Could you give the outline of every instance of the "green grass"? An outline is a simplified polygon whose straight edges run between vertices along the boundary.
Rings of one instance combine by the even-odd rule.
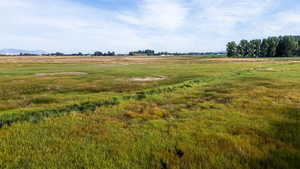
[[[155,63],[139,65],[71,64],[0,64],[0,168],[57,168],[150,169],[296,169],[300,168],[300,67],[298,63],[291,63],[284,59],[273,62],[203,62],[194,60],[173,62],[171,57],[169,62]],[[33,76],[37,73],[48,73],[51,72],[87,72],[89,75],[77,76],[65,75],[42,77]],[[165,75],[167,80],[148,82],[131,82],[127,79],[134,77],[156,77]]]

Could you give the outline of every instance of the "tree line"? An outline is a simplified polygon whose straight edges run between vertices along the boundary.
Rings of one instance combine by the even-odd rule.
[[[97,52],[95,52],[92,54],[87,54],[80,52],[79,53],[67,54],[61,52],[51,53],[46,54],[42,54],[42,56],[114,56],[117,54],[114,52],[109,51],[105,53],[106,52],[95,51]],[[27,54],[27,56],[31,56],[33,54]],[[21,55],[19,56],[25,56],[23,55],[19,54]]]
[[[146,49],[147,50],[142,50],[131,52],[129,52],[130,57],[131,56],[138,55],[146,55],[151,56],[155,55],[155,51],[154,50]]]
[[[270,37],[263,39],[258,39],[247,41],[249,40],[241,40],[238,45],[235,41],[229,42],[227,44],[227,56],[230,57],[287,57],[300,56],[300,36],[281,36],[277,37]]]
[[[129,56],[137,56],[141,55],[154,56],[189,56],[206,55],[224,55],[227,53],[223,52],[157,52],[153,50],[147,49],[145,50],[140,50],[132,52],[129,52]]]

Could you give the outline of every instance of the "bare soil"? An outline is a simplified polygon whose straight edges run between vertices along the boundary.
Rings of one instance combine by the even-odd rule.
[[[133,78],[129,79],[129,81],[136,82],[145,82],[158,81],[168,79],[165,77],[147,77],[145,78]]]

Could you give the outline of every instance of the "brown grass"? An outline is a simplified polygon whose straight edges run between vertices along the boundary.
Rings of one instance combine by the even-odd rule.
[[[294,63],[299,61],[279,60],[260,58],[198,58],[182,57],[178,56],[171,59],[167,57],[140,56],[125,56],[103,57],[98,57],[78,56],[0,56],[0,63],[76,63],[86,63],[109,64],[125,64],[123,65],[132,64],[138,64],[166,62],[289,62]]]
[[[67,56],[2,56],[4,57],[0,57],[0,63],[91,63],[120,64],[141,64],[147,62],[158,62],[162,60],[167,60],[167,58],[146,57],[122,57],[118,56],[112,57],[87,57]]]

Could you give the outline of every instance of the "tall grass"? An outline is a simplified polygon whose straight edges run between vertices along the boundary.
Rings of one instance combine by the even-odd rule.
[[[45,82],[40,84],[41,88],[46,89],[41,97],[39,92],[20,93],[18,87],[5,89],[17,95],[7,95],[1,98],[0,103],[27,100],[27,106],[9,105],[0,113],[0,121],[2,125],[0,129],[0,168],[72,168],[143,169],[264,169],[300,169],[300,105],[300,68],[298,64],[286,62],[244,63],[201,62],[197,63],[190,57],[190,62],[160,63],[144,65],[112,66],[101,67],[92,64],[88,67],[76,65],[52,65],[44,64],[47,73],[58,66],[60,71],[82,71],[91,73],[85,77],[55,77],[38,79]],[[25,65],[17,68],[29,73],[14,72],[11,66],[1,66],[4,70],[10,72],[9,76],[3,76],[0,83],[5,85],[24,84],[39,84],[29,80],[31,74],[39,71],[39,65]],[[129,77],[153,77],[163,75],[168,77],[167,81],[140,83],[125,81]],[[104,76],[103,82],[110,85],[103,91],[103,86],[94,86],[95,90],[91,90],[87,87],[94,85],[94,80]],[[59,88],[47,88],[52,84]],[[13,82],[8,81],[15,78],[20,80]],[[63,89],[64,84],[71,84]],[[123,86],[116,90],[116,86]]]

